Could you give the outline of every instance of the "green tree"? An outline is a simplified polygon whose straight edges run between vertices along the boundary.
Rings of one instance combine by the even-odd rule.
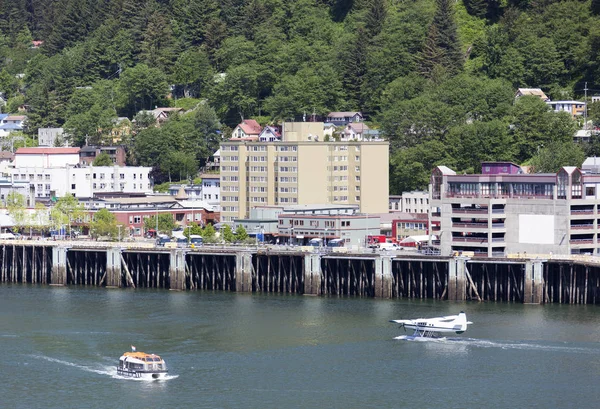
[[[50,214],[54,228],[59,229],[66,225],[69,229],[69,234],[71,231],[71,227],[74,222],[82,219],[85,213],[83,205],[73,195],[66,194],[65,196],[59,198],[51,209]]]
[[[464,62],[464,58],[461,52],[457,29],[456,25],[454,21],[452,0],[436,0],[437,9],[429,29],[428,35],[424,45],[420,60],[421,69],[421,73],[430,78],[434,77],[438,69],[451,75],[458,73],[462,68]]]
[[[184,230],[184,236],[189,239],[190,235],[198,235],[202,236],[203,234],[203,228],[197,223],[191,222]]]
[[[236,239],[236,237],[231,227],[232,226],[226,225],[222,227],[221,232],[221,236],[224,241],[228,243],[233,243]]]
[[[557,173],[563,166],[572,166],[581,167],[582,164],[586,157],[585,153],[582,147],[570,141],[552,141],[543,147],[532,157],[530,162],[531,170],[536,173]]]
[[[158,216],[158,230],[157,234],[162,233],[170,235],[172,231],[176,226],[176,224],[173,218],[173,215],[169,213],[160,213]],[[144,228],[146,231],[151,230],[156,230],[157,224],[157,219],[155,215],[154,215],[144,219]]]
[[[152,109],[156,106],[162,106],[166,101],[166,97],[169,89],[165,73],[156,68],[151,68],[144,64],[139,64],[134,67],[124,70],[119,80],[118,89],[120,97],[120,105],[122,110],[127,114],[133,116],[140,110],[145,109]]]
[[[15,227],[19,229],[23,228],[27,223],[27,218],[26,207],[27,205],[25,196],[15,191],[12,191],[7,194],[6,199],[6,206],[8,211],[15,223]]]
[[[103,208],[98,211],[93,215],[93,219],[89,226],[91,234],[93,238],[104,237],[108,237],[112,240],[117,240],[118,236],[118,224],[116,218],[116,216],[107,209]]]
[[[50,225],[50,210],[43,203],[37,202],[35,205],[34,212],[30,216],[29,225],[34,228],[41,230],[47,229]]]
[[[247,232],[243,226],[242,225],[238,225],[236,228],[235,233],[235,241],[240,242],[242,242],[248,239],[249,236]]]
[[[212,242],[216,241],[216,231],[213,225],[209,224],[202,229],[202,233],[201,234],[205,242]]]
[[[194,153],[188,153],[177,151],[173,152],[168,152],[164,155],[160,165],[161,170],[169,174],[169,181],[171,181],[171,175],[177,175],[180,180],[186,180],[195,175],[198,169],[198,165]]]
[[[523,161],[527,160],[537,153],[538,149],[548,145],[552,142],[564,142],[571,141],[575,132],[576,124],[568,113],[564,112],[556,113],[551,111],[550,107],[539,98],[534,96],[525,96],[518,99],[515,103],[513,116],[511,120],[511,128],[515,144],[518,150],[517,155],[517,161]]]
[[[113,166],[114,164],[110,156],[105,152],[101,152],[94,160],[93,162],[93,166]]]

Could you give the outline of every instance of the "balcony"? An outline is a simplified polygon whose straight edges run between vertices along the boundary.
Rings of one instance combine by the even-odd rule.
[[[589,230],[594,229],[594,224],[592,223],[588,223],[590,224],[575,224],[570,226],[570,229],[573,230]]]
[[[569,242],[572,245],[588,245],[593,244],[593,239],[591,238],[583,238],[579,239],[570,239]]]

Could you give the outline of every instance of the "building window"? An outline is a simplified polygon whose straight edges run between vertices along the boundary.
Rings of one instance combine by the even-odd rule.
[[[76,189],[76,184],[71,184],[71,189],[74,190]]]

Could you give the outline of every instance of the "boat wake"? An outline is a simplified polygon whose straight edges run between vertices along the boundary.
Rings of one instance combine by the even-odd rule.
[[[103,365],[96,368],[88,366],[78,364],[67,361],[49,357],[45,356],[35,355],[31,355],[31,357],[39,359],[43,359],[49,362],[56,363],[80,369],[89,372],[107,376],[111,377],[115,379],[123,379],[146,382],[156,382],[156,380],[147,380],[143,379],[119,376],[117,373],[116,366],[109,366]],[[168,375],[158,381],[165,381],[175,379],[179,377],[179,375]]]
[[[588,353],[600,354],[600,350],[596,348],[577,347],[558,345],[552,345],[533,342],[513,341],[500,341],[480,339],[456,337],[443,337],[437,338],[417,337],[410,335],[404,335],[393,338],[399,340],[426,342],[441,344],[466,346],[482,348],[496,348],[508,350],[531,350],[555,352]]]

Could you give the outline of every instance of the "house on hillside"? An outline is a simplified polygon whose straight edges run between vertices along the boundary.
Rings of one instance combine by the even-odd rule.
[[[516,93],[515,98],[516,99],[523,96],[536,96],[543,100],[542,101],[546,102],[550,101],[550,97],[549,99],[544,92],[539,88],[519,88]]]
[[[178,114],[184,111],[184,108],[168,107],[158,107],[152,110],[141,111],[139,112],[144,112],[152,114],[156,120],[158,127],[163,123],[168,120],[171,115]]]
[[[254,141],[258,140],[261,133],[262,129],[260,125],[256,120],[252,119],[247,119],[238,124],[233,131],[231,139],[236,140]]]
[[[259,136],[258,140],[262,142],[269,142],[280,141],[281,139],[281,133],[278,128],[271,126],[265,126],[261,132]]]
[[[580,101],[568,100],[566,101],[547,101],[546,104],[550,105],[554,112],[563,112],[561,111],[567,112],[573,117],[585,115],[584,114],[586,106],[585,102]]]
[[[342,140],[346,141],[351,140],[364,140],[365,135],[370,129],[365,123],[361,122],[351,123],[347,125],[342,134]]]
[[[364,120],[363,116],[361,112],[355,112],[330,112],[327,117],[326,122],[334,124],[336,126],[345,126],[351,123],[361,122]]]

